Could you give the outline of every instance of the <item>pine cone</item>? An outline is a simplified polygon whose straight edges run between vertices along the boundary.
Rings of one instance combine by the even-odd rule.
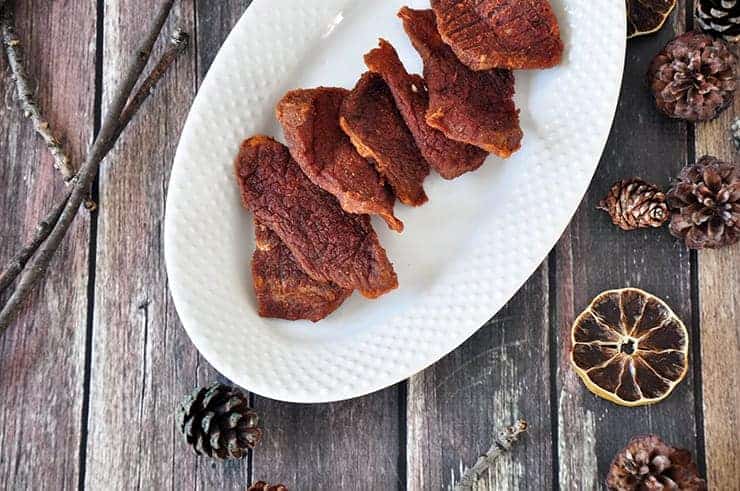
[[[740,241],[740,167],[735,163],[723,162],[711,156],[704,156],[697,164],[688,166],[681,171],[678,182],[667,194],[669,205],[672,211],[671,232],[674,236],[685,240],[686,246],[693,249],[716,248],[732,245]]]
[[[672,41],[655,57],[650,66],[648,78],[658,109],[670,117],[693,121],[704,121],[714,119],[732,103],[736,86],[736,71],[737,59],[725,41],[704,34],[689,32],[678,37]]]
[[[247,491],[289,491],[285,486],[281,484],[277,485],[269,485],[263,481],[258,481],[253,484],[249,487]]]
[[[666,202],[666,196],[657,187],[638,178],[619,181],[612,186],[609,193],[600,203],[598,208],[608,213],[615,225],[626,231],[652,227],[657,228],[663,225],[668,219],[670,214]]]
[[[740,38],[740,0],[698,0],[696,4],[696,17],[699,27],[705,32],[722,37],[729,42],[737,42]]]
[[[220,459],[240,459],[247,455],[247,449],[254,448],[261,438],[261,431],[258,427],[258,415],[250,409],[246,395],[238,389],[218,383],[214,383],[208,387],[195,389],[181,404],[179,410],[179,420],[180,428],[186,439],[198,455],[205,455]]]
[[[701,491],[707,489],[706,482],[698,476],[698,470],[687,450],[674,448],[666,444],[656,435],[635,436],[622,451],[613,459],[607,479],[607,485],[610,490],[626,491],[635,490],[674,490]]]

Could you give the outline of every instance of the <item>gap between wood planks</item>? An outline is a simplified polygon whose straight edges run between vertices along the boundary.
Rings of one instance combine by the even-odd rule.
[[[79,456],[79,475],[78,490],[83,491],[85,486],[90,398],[93,342],[93,329],[95,298],[95,292],[98,219],[99,207],[88,211],[90,215],[87,301],[85,359],[84,366],[83,401],[81,416],[81,430]],[[103,54],[104,29],[103,18],[105,7],[105,0],[97,0],[96,5],[95,74],[93,139],[97,136],[100,130],[102,121],[102,108]],[[94,180],[91,191],[92,202],[99,203],[99,173]]]

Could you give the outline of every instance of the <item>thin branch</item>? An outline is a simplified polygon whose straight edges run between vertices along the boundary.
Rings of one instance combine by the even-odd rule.
[[[174,4],[174,0],[166,0],[161,5],[150,30],[143,44],[137,51],[116,91],[111,105],[106,114],[100,131],[88,155],[79,172],[71,194],[55,226],[48,237],[38,249],[33,258],[21,274],[17,286],[0,312],[0,334],[7,329],[35,284],[45,275],[53,256],[67,232],[87,194],[87,190],[93,181],[98,167],[108,152],[114,145],[118,137],[119,119],[135,85],[147,63],[153,47]]]
[[[123,110],[119,119],[119,124],[115,134],[115,140],[119,137],[127,127],[144,103],[153,92],[157,85],[172,65],[178,56],[187,49],[189,42],[189,35],[180,28],[177,28],[170,37],[170,46],[160,58],[148,76],[140,85],[136,93],[131,99]],[[88,189],[88,195],[84,203],[86,209],[93,211],[97,208],[97,204],[92,199],[92,189]]]
[[[123,109],[119,118],[118,126],[111,141],[115,141],[121,135],[158,83],[168,70],[180,53],[184,52],[188,45],[190,36],[178,27],[171,36],[170,41],[171,45],[159,60],[146,79],[144,80],[135,94]],[[97,204],[92,198],[92,189],[94,177],[90,184],[87,195],[84,201],[84,207],[91,212],[97,210]],[[103,151],[107,154],[113,146],[113,142]],[[151,46],[148,53],[151,53]]]
[[[2,13],[0,20],[0,28],[4,45],[12,75],[16,85],[18,101],[26,117],[31,120],[35,131],[44,141],[54,160],[54,167],[62,173],[65,183],[69,184],[73,180],[75,173],[70,160],[59,140],[54,136],[49,123],[43,114],[35,97],[33,87],[35,86],[24,65],[24,59],[22,46],[20,40],[15,31],[12,8],[10,4]]]
[[[510,451],[514,444],[518,441],[519,435],[527,430],[527,422],[520,419],[517,423],[500,431],[496,437],[493,444],[487,452],[479,458],[473,467],[465,471],[459,482],[454,489],[456,491],[472,491],[475,484],[483,473],[493,465],[498,458]]]
[[[174,0],[165,0],[160,7],[151,29],[148,34],[143,43],[137,51],[133,59],[121,84],[116,92],[116,95],[107,114],[105,123],[109,124],[110,128],[102,127],[100,133],[96,141],[96,145],[104,134],[106,129],[110,132],[102,139],[103,141],[110,140],[114,137],[117,124],[124,108],[134,88],[149,60],[154,45],[160,34],[166,20],[174,4]],[[101,144],[100,150],[106,149],[105,145]]]
[[[29,243],[23,246],[9,262],[0,274],[0,294],[10,285],[21,272],[33,254],[46,239],[49,235],[57,223],[66,204],[72,192],[66,192],[63,200],[53,208],[51,212],[39,222],[33,237]]]
[[[189,35],[180,28],[177,28],[170,38],[170,45],[161,57],[146,79],[141,84],[136,93],[123,110],[119,119],[119,127],[117,131],[119,135],[124,131],[131,120],[141,107],[148,97],[152,94],[158,83],[167,72],[178,56],[180,54],[185,51],[189,43]]]
[[[170,38],[170,45],[159,60],[147,77],[141,84],[136,92],[121,113],[116,130],[114,139],[117,139],[122,134],[133,118],[152,93],[179,55],[187,49],[190,40],[190,36],[180,28],[177,28]],[[84,202],[85,208],[89,211],[95,211],[98,205],[92,198],[92,182]],[[107,148],[106,153],[111,150]]]

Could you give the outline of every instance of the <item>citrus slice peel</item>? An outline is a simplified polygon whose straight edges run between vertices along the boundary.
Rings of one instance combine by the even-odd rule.
[[[656,403],[666,398],[683,379],[688,371],[688,331],[683,323],[664,301],[635,287],[603,292],[578,317],[571,328],[571,363],[589,390],[600,397],[623,406],[638,406]]]
[[[627,39],[639,36],[651,34],[656,32],[662,28],[665,22],[677,4],[676,0],[627,0],[628,28]]]

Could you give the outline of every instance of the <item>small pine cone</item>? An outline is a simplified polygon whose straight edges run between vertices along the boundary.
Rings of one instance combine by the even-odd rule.
[[[702,33],[688,32],[674,39],[653,60],[649,69],[648,78],[658,109],[670,117],[692,121],[705,121],[714,119],[732,103],[736,86],[736,70],[737,60],[726,41]]]
[[[681,171],[678,182],[667,194],[669,205],[672,211],[670,230],[673,235],[684,240],[687,246],[692,249],[717,248],[732,245],[740,241],[740,166],[735,163],[724,162],[710,156],[705,156],[694,165],[688,166]]]
[[[253,484],[249,487],[247,491],[289,491],[285,486],[281,484],[275,485],[269,485],[263,481],[258,481]]]
[[[613,223],[623,230],[628,231],[643,228],[657,228],[663,225],[668,219],[670,214],[666,202],[666,196],[659,188],[638,178],[619,181],[612,186],[609,193],[599,204],[598,208],[608,213],[611,217]]]
[[[698,0],[696,3],[696,17],[697,23],[702,30],[707,33],[723,37],[727,42],[737,42],[740,38],[740,0]]]
[[[628,444],[613,460],[607,479],[607,485],[610,490],[622,491],[643,490],[667,490],[705,491],[707,487],[706,482],[699,477],[697,467],[692,460],[691,454],[687,450],[674,448],[668,445],[655,435],[635,436]]]
[[[224,459],[241,459],[247,455],[247,450],[255,447],[261,437],[261,431],[258,426],[258,415],[250,409],[246,395],[237,388],[215,383],[207,387],[196,388],[182,403],[179,409],[179,425],[188,442],[198,455],[207,455],[213,458]]]

